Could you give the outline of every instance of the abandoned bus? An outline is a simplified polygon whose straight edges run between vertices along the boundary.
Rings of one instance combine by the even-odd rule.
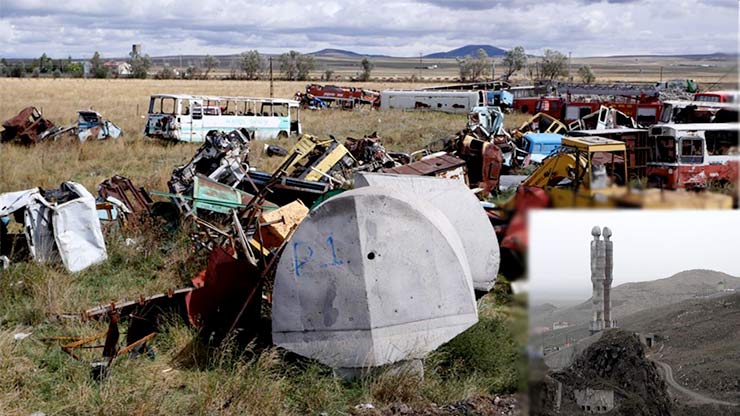
[[[738,134],[740,130],[740,123],[700,123],[696,124],[670,124],[656,125],[650,129],[649,142],[651,149],[651,160],[647,167],[648,180],[651,185],[669,189],[685,188],[690,189],[704,188],[713,183],[720,185],[733,183],[737,186],[740,163],[740,151],[738,141]]]
[[[174,94],[151,95],[144,133],[149,137],[188,142],[203,142],[208,132],[213,130],[226,131],[243,128],[250,132],[253,138],[265,140],[280,137],[287,137],[291,134],[301,135],[301,127],[299,117],[299,103],[295,100],[239,97],[202,96]]]

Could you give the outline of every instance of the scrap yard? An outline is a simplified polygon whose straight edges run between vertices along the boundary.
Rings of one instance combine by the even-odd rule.
[[[83,8],[10,2],[0,12],[0,113],[0,415],[134,414],[383,415],[671,414],[735,406],[728,369],[710,383],[691,351],[668,339],[674,328],[626,314],[642,296],[629,291],[621,250],[637,247],[623,227],[593,226],[589,275],[583,243],[567,254],[549,255],[584,237],[582,220],[594,214],[683,215],[679,230],[695,229],[691,221],[740,213],[740,91],[735,38],[702,34],[711,19],[728,26],[728,4],[677,5],[674,16],[656,1],[539,3],[396,1],[268,5],[243,0],[190,5],[187,15],[155,0],[134,11],[128,3],[103,2]],[[562,276],[593,288],[587,306],[530,305],[539,290],[559,297]],[[556,233],[562,241],[543,246],[542,217],[570,212],[579,227]],[[692,299],[653,290],[656,308]],[[695,308],[721,309],[707,300]],[[688,14],[707,15],[699,23]]]

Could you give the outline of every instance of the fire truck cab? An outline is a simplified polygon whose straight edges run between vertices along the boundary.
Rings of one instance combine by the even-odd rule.
[[[649,185],[669,189],[698,189],[705,188],[713,183],[720,185],[732,183],[737,189],[738,179],[738,169],[740,165],[740,148],[738,142],[738,133],[740,129],[740,123],[703,123],[699,124],[663,124],[654,126],[650,129],[649,142],[651,149],[651,160],[648,164],[647,172]]]

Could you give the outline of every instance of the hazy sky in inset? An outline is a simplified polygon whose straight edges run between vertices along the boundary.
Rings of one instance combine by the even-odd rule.
[[[573,300],[587,300],[591,294],[590,269],[590,242],[593,238],[590,233],[593,226],[607,226],[613,231],[614,253],[613,287],[627,282],[646,281],[669,277],[674,274],[689,269],[712,269],[740,277],[740,211],[664,211],[642,210],[540,210],[529,213],[529,282],[530,300],[533,305],[554,299]]]
[[[738,0],[519,0],[515,1],[493,0],[283,0],[275,2],[250,0],[87,0],[67,1],[29,0],[0,0],[0,57],[38,57],[44,52],[54,57],[90,57],[97,49],[105,57],[126,57],[133,43],[143,44],[143,51],[153,56],[199,54],[231,54],[253,49],[266,53],[280,53],[293,49],[306,53],[325,48],[347,49],[364,54],[383,54],[395,56],[414,56],[453,49],[468,44],[489,44],[506,49],[522,44],[529,53],[540,54],[547,48],[573,52],[573,56],[603,56],[619,54],[689,54],[738,51]]]

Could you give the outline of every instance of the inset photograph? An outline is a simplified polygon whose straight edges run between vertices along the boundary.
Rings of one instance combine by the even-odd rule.
[[[740,234],[740,211],[567,211],[541,210],[531,212],[529,218],[529,317],[530,395],[532,415],[581,414],[637,415],[740,415],[740,290],[740,262],[736,259]]]

